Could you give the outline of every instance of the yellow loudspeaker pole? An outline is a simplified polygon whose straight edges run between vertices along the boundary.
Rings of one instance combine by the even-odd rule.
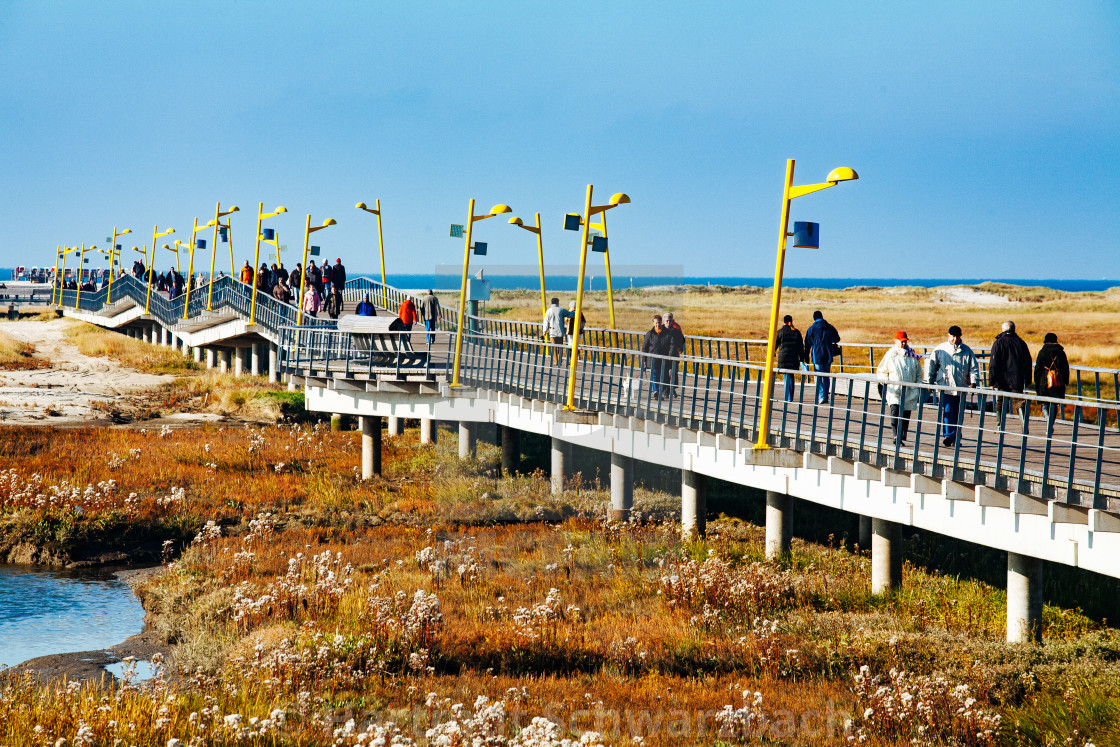
[[[456,342],[453,369],[453,377],[452,386],[460,386],[459,379],[459,372],[464,323],[466,298],[466,291],[474,218],[473,212],[475,200],[471,197],[468,208],[468,219],[465,234],[465,245],[460,297],[459,302]]]
[[[263,202],[260,202],[258,208],[258,218],[256,228],[256,234],[254,260],[252,267],[253,271],[253,281],[251,297],[250,316],[249,325],[252,326],[255,322],[256,291],[259,278],[259,272],[257,268],[257,263],[259,260],[259,250],[261,238],[261,225],[263,217]]]
[[[61,245],[56,245],[56,259],[54,269],[54,273],[52,277],[52,288],[51,305],[56,305],[55,296],[55,288],[58,282],[58,274]]]
[[[588,240],[592,202],[593,185],[588,184],[586,193],[585,208],[581,231],[581,246],[579,280],[577,293],[575,317],[573,321],[573,335],[567,398],[565,409],[571,410],[575,409],[574,402],[575,382],[578,359],[578,352],[580,336],[582,331],[580,322],[582,314],[582,309]]]
[[[299,296],[296,304],[298,308],[297,315],[297,326],[301,325],[303,312],[302,307],[307,275],[306,268],[307,256],[309,248],[309,237],[311,230],[310,222],[311,216],[307,213],[305,229],[305,238],[303,247],[302,264],[303,271],[301,277]]]
[[[610,248],[609,243],[604,253],[607,291],[609,310],[609,320],[610,328],[614,329],[616,325],[615,318],[615,309],[613,299],[613,290],[612,275],[610,261]],[[606,210],[603,210],[600,214],[600,219],[599,223],[592,224],[591,228],[600,231],[603,238],[607,239]]]
[[[221,216],[220,201],[216,203],[213,235],[212,238],[212,257],[209,275],[209,283],[207,307],[207,311],[212,310],[212,301],[214,280],[214,276],[216,261],[216,250],[220,227],[220,218]]]

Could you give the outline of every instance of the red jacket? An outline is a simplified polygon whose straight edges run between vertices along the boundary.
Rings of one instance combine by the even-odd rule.
[[[399,309],[399,317],[402,323],[407,324],[413,324],[418,320],[416,308],[411,299],[406,299],[401,305]]]

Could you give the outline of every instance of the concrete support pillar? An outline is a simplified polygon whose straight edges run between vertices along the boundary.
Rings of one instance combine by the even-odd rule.
[[[477,446],[477,437],[475,424],[467,421],[459,421],[459,459],[465,459],[473,458],[476,454]]]
[[[220,357],[219,372],[224,375],[230,373],[232,364],[232,349],[222,349],[220,352]]]
[[[237,377],[241,377],[246,375],[247,363],[247,348],[243,347],[236,347],[235,352],[234,369],[233,374]]]
[[[611,520],[625,521],[629,519],[633,503],[633,458],[611,452],[611,507],[610,516]]]
[[[869,551],[872,543],[872,518],[868,516],[859,516],[859,533],[858,542],[861,553]]]
[[[375,475],[380,475],[382,471],[381,458],[382,434],[382,416],[364,416],[360,418],[362,435],[362,480],[369,480]]]
[[[289,377],[287,384],[287,391],[292,392],[298,391],[295,380]]]
[[[871,589],[873,594],[884,593],[898,587],[902,580],[902,526],[895,522],[874,518],[872,522],[872,578]]]
[[[160,337],[160,344],[164,346],[170,346],[171,342],[171,334],[170,330],[166,328],[161,325],[159,325],[158,329]]]
[[[203,350],[205,365],[207,369],[213,369],[217,364],[217,351],[211,347],[207,347]]]
[[[402,419],[395,416],[388,416],[388,421],[387,428],[389,436],[400,436],[403,428]]]
[[[792,496],[774,491],[766,491],[765,557],[769,560],[774,560],[790,553],[792,532]]]
[[[1007,618],[1006,639],[1008,643],[1041,643],[1042,635],[1041,631],[1043,602],[1042,595],[1042,561],[1037,558],[1008,552],[1007,569]]]
[[[261,374],[262,368],[262,358],[261,343],[254,343],[251,348],[251,354],[250,375],[256,376]]]
[[[438,436],[438,426],[437,421],[429,418],[422,418],[420,421],[420,443],[426,445],[432,445],[436,444]]]
[[[202,363],[202,358],[203,350],[201,347],[195,346],[192,350],[193,360],[197,363]]]
[[[570,473],[571,455],[571,444],[554,437],[551,440],[551,493],[555,495],[563,492],[564,485]]]
[[[270,383],[279,383],[278,354],[278,346],[272,343],[268,343],[268,379]]]
[[[681,514],[682,532],[682,539],[691,540],[706,536],[706,485],[704,475],[688,470],[682,470],[682,487],[681,491],[682,509]]]
[[[153,324],[146,330],[145,337],[145,341],[152,345],[157,344],[157,331],[158,325]]]
[[[520,471],[520,430],[506,426],[501,427],[501,466],[503,474],[508,476]]]

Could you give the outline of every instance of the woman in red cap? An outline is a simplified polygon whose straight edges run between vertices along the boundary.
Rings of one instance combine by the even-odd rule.
[[[910,413],[918,403],[920,390],[916,387],[905,387],[904,383],[917,383],[920,379],[922,369],[920,356],[911,348],[905,331],[897,331],[894,346],[885,353],[876,370],[877,375],[887,380],[899,383],[885,385],[885,395],[892,420],[892,425],[897,443],[905,444]]]

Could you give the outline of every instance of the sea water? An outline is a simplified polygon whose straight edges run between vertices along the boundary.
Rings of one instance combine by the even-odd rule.
[[[65,571],[0,565],[0,665],[10,667],[32,658],[53,654],[105,649],[143,630],[144,610],[129,585],[104,570]]]

